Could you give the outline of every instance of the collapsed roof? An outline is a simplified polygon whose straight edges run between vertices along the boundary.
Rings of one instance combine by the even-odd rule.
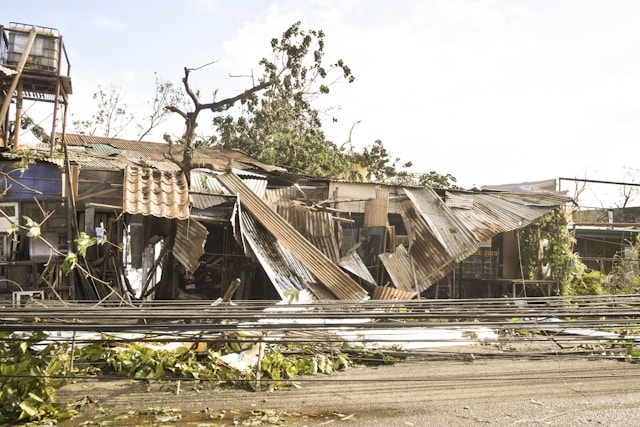
[[[65,138],[70,163],[80,169],[80,175],[108,171],[121,177],[121,188],[110,178],[103,178],[102,191],[95,187],[80,196],[87,199],[111,194],[124,212],[177,220],[179,224],[176,248],[177,259],[189,271],[196,270],[207,235],[206,230],[197,224],[205,213],[219,206],[234,206],[230,220],[243,249],[260,264],[280,296],[285,300],[292,290],[323,300],[332,299],[361,301],[369,298],[406,299],[415,297],[452,271],[457,264],[478,250],[482,243],[501,233],[525,226],[551,210],[569,202],[570,198],[547,187],[521,184],[507,192],[502,188],[479,191],[450,191],[440,194],[430,187],[404,187],[375,183],[361,183],[302,177],[294,183],[295,175],[287,174],[286,179],[291,185],[270,186],[269,182],[283,182],[284,169],[262,163],[239,151],[204,148],[195,151],[189,189],[184,174],[171,158],[180,158],[180,149],[164,144],[67,134]],[[391,280],[391,284],[377,283],[367,267],[356,244],[346,248],[338,243],[343,239],[341,224],[349,222],[348,214],[355,211],[374,218],[372,228],[381,227],[384,234],[360,244],[376,241],[383,246],[372,245],[364,249],[379,259]],[[390,240],[387,247],[388,213],[395,209],[401,217],[408,238],[403,245]],[[331,209],[331,184],[339,183],[343,195],[340,202],[350,210]],[[50,146],[36,147],[36,152],[48,151]],[[49,158],[45,160],[63,166],[60,160]]]

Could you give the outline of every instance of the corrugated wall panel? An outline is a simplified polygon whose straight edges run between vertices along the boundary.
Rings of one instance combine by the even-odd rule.
[[[173,249],[173,253],[176,259],[191,273],[195,272],[199,265],[199,259],[204,253],[204,248],[208,233],[206,227],[194,219],[183,221],[177,221],[177,228],[176,237]]]
[[[331,213],[321,211],[317,212],[310,211],[308,207],[280,203],[276,205],[276,212],[299,232],[314,246],[323,252],[332,262],[336,263],[340,260],[340,255],[338,245],[334,235],[334,221]]]

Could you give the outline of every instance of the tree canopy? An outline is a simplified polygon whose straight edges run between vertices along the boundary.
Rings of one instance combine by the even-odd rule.
[[[328,61],[325,56],[325,33],[321,30],[304,30],[299,22],[295,22],[278,38],[273,38],[270,43],[272,55],[259,61],[261,69],[258,77],[251,76],[251,86],[237,95],[216,101],[217,89],[208,103],[200,99],[201,92],[191,87],[189,80],[191,74],[215,62],[196,68],[185,67],[181,88],[155,76],[155,97],[149,102],[150,112],[142,117],[134,117],[127,106],[121,88],[113,86],[106,88],[100,86],[93,96],[97,104],[97,111],[88,120],[74,119],[73,124],[78,132],[118,138],[125,129],[135,126],[140,140],[168,118],[169,113],[176,113],[184,119],[185,127],[181,138],[174,139],[165,133],[165,140],[170,143],[170,155],[177,148],[183,154],[175,160],[184,171],[188,172],[193,154],[199,144],[211,145],[226,149],[237,149],[263,162],[283,167],[290,171],[316,177],[331,177],[362,181],[370,180],[395,184],[428,185],[439,188],[455,188],[455,178],[449,174],[442,175],[433,171],[426,174],[410,174],[407,169],[413,164],[393,158],[380,139],[355,152],[349,136],[349,142],[339,145],[328,139],[323,130],[323,120],[339,121],[329,110],[317,109],[315,100],[330,94],[331,88],[336,82],[353,83],[356,77],[343,59]],[[196,136],[199,114],[208,110],[214,115],[209,135]]]
[[[263,92],[254,93],[243,102],[236,116],[229,111],[214,118],[214,124],[219,134],[210,141],[219,147],[239,149],[264,162],[285,167],[295,172],[316,176],[336,176],[344,172],[348,162],[344,153],[337,145],[326,138],[322,128],[321,112],[311,104],[317,97],[328,94],[333,83],[341,80],[351,83],[355,79],[349,67],[341,59],[326,67],[324,32],[314,30],[304,31],[299,21],[284,32],[281,38],[271,40],[273,57],[260,60],[264,80],[270,84]]]
[[[412,175],[405,170],[412,166],[411,162],[402,163],[399,158],[393,158],[380,139],[359,151],[354,151],[350,137],[348,142],[339,146],[333,141],[328,140],[322,128],[322,117],[331,116],[313,105],[317,97],[329,95],[332,85],[338,82],[352,83],[356,77],[342,58],[326,64],[325,53],[325,35],[323,31],[301,29],[301,23],[297,22],[284,32],[281,39],[271,39],[272,57],[261,59],[263,81],[270,82],[264,91],[257,91],[245,98],[236,110],[227,109],[212,120],[218,134],[210,139],[211,144],[228,149],[238,149],[263,162],[284,167],[291,171],[318,177],[336,177],[360,181],[370,180],[400,184],[431,185],[447,188],[454,188],[455,178],[448,174],[444,176],[431,171],[426,177]]]

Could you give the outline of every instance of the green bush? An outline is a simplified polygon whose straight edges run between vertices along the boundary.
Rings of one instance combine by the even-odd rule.
[[[569,296],[594,295],[601,295],[605,293],[603,286],[606,282],[606,277],[598,271],[592,271],[587,273],[574,275],[572,279],[565,284],[564,290],[564,294]]]
[[[630,242],[630,252],[625,256],[617,255],[613,266],[608,276],[607,291],[612,294],[631,294],[640,293],[640,261],[638,245]]]

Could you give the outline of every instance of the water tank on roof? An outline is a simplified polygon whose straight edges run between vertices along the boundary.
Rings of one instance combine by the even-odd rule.
[[[58,31],[54,29],[36,26],[36,38],[31,48],[29,56],[25,66],[25,70],[32,70],[57,73],[60,45],[60,40]],[[6,63],[7,66],[17,66],[20,61],[27,44],[31,30],[34,26],[23,24],[11,23],[7,29],[8,45]]]

